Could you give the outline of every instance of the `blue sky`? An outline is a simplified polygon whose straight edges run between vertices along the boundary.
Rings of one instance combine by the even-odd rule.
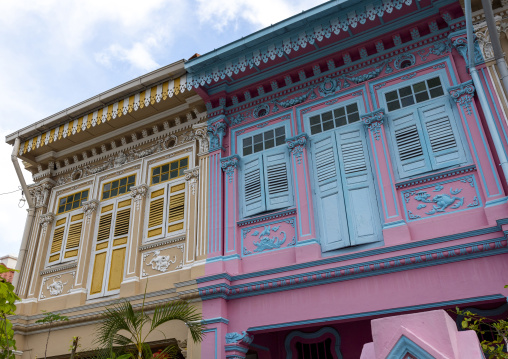
[[[320,0],[146,0],[142,1],[124,0],[88,0],[84,1],[52,0],[36,1],[30,0],[0,1],[0,133],[2,138],[16,130],[150,71],[181,59],[187,59],[195,53],[202,54],[326,1]],[[0,196],[0,257],[7,254],[18,255],[27,207],[18,208],[20,192]],[[5,144],[3,140],[0,144],[0,164],[3,174],[0,178],[0,194],[16,190],[19,184],[10,159],[12,147]],[[27,171],[25,178],[31,182],[30,175]]]

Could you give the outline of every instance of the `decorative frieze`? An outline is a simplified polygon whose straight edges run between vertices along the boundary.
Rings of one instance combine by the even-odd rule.
[[[361,115],[361,120],[368,129],[373,135],[376,141],[380,139],[381,133],[381,128],[385,119],[385,110],[382,108],[362,116]]]
[[[76,273],[74,270],[73,272],[65,273],[60,274],[46,277],[44,277],[42,281],[41,290],[39,295],[39,299],[45,299],[62,295],[70,293],[73,288]]]
[[[262,223],[255,226],[244,228],[241,231],[242,249],[242,255],[245,256],[252,255],[258,253],[280,249],[293,246],[296,244],[295,217],[288,217],[275,221]]]
[[[163,248],[159,248],[142,254],[142,277],[146,277],[159,274],[183,268],[183,254],[186,246],[183,243]]]

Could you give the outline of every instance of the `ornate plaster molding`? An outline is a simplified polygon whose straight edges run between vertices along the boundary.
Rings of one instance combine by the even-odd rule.
[[[83,202],[82,206],[81,208],[86,218],[86,222],[88,223],[98,208],[99,206],[99,201],[94,199],[91,200]]]
[[[192,195],[195,195],[196,191],[196,185],[198,181],[199,177],[199,173],[200,169],[198,165],[195,167],[184,171],[185,176],[185,180],[190,183],[191,191]]]
[[[381,131],[381,127],[386,117],[384,108],[380,108],[370,113],[361,116],[361,120],[364,124],[372,133],[376,141],[380,139]]]
[[[208,126],[207,132],[208,132],[210,140],[209,149],[210,152],[217,151],[215,150],[223,149],[222,143],[223,139],[226,134],[227,125],[224,119],[221,119]]]
[[[142,201],[146,196],[149,190],[149,186],[146,184],[140,184],[140,185],[132,187],[131,188],[131,196],[136,204],[136,208],[140,209],[140,205]]]
[[[453,100],[461,106],[469,116],[472,114],[472,103],[474,95],[475,89],[474,85],[472,80],[468,81],[453,87],[450,87],[448,90]]]
[[[296,159],[298,164],[301,164],[302,160],[302,155],[307,142],[308,136],[306,133],[302,133],[298,135],[290,138],[286,138],[286,143],[290,152]]]
[[[223,157],[220,161],[222,170],[227,174],[228,178],[228,183],[232,183],[234,177],[234,173],[238,166],[240,159],[239,155],[235,155],[237,154],[224,158]]]
[[[43,237],[46,233],[48,226],[54,222],[55,218],[55,214],[49,212],[40,216],[40,224],[42,227],[42,235]]]
[[[464,59],[467,65],[469,64],[468,55],[469,57],[468,51],[466,30],[459,30],[448,35],[453,47],[455,48]],[[484,59],[478,43],[478,39],[475,37],[474,46],[474,60],[475,64],[483,63]]]
[[[51,190],[56,184],[56,182],[49,178],[45,178],[40,182],[36,184],[29,185],[29,194],[32,198],[36,207],[45,207],[47,206]]]

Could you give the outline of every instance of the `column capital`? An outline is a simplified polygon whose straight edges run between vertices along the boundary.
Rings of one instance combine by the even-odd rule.
[[[226,342],[225,349],[226,355],[226,359],[241,359],[246,358],[246,354],[248,350],[249,346],[253,340],[253,336],[248,334],[248,333],[244,331],[240,333],[235,332],[227,333],[225,337]]]
[[[451,41],[452,45],[459,53],[464,59],[466,63],[466,66],[469,66],[468,53],[467,38],[467,34],[465,29],[456,31],[449,34],[448,37]],[[485,62],[479,46],[476,36],[474,36],[474,63],[479,64]]]
[[[306,133],[302,133],[295,136],[286,139],[286,143],[288,147],[290,154],[291,152],[296,159],[297,159],[297,164],[301,164],[303,150],[305,147],[308,139],[308,135]]]
[[[210,139],[209,150],[211,152],[218,150],[223,149],[222,142],[223,138],[226,134],[227,124],[226,119],[221,117],[211,124],[208,125],[207,131],[209,135]]]
[[[224,172],[228,175],[228,182],[231,183],[233,179],[234,172],[235,170],[238,166],[240,159],[239,155],[236,154],[231,156],[223,158],[220,161],[221,167]]]
[[[40,216],[40,225],[45,229],[46,229],[48,225],[53,223],[55,219],[55,215],[56,214],[49,212]]]
[[[82,206],[81,208],[87,220],[88,222],[94,213],[95,213],[99,206],[99,201],[94,199],[91,200],[83,202]]]
[[[45,178],[39,182],[28,186],[29,190],[29,194],[33,200],[34,203],[37,208],[43,207],[47,207],[48,202],[50,193],[52,188],[56,185],[56,182],[49,178]]]
[[[184,171],[185,176],[185,180],[190,183],[191,191],[191,192],[194,196],[196,192],[196,184],[199,178],[200,166],[195,167]]]
[[[140,205],[140,204],[145,197],[149,190],[149,186],[146,184],[139,184],[141,185],[131,187],[131,196],[136,204],[137,209],[139,209]]]
[[[380,140],[380,130],[386,117],[385,108],[381,108],[374,111],[361,116],[361,120],[366,127],[373,133],[375,140]]]
[[[449,92],[453,100],[458,104],[465,110],[468,115],[472,115],[472,103],[474,95],[475,89],[474,85],[472,80],[471,80],[458,85],[448,88],[448,92]]]
[[[208,154],[209,150],[209,138],[207,133],[208,129],[208,127],[207,123],[199,123],[192,126],[193,127],[195,136],[198,140],[199,145],[199,149],[198,156],[202,156]]]

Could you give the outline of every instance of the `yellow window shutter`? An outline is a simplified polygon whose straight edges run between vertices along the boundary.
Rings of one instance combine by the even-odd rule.
[[[62,248],[63,236],[64,238],[65,225],[62,226],[57,228],[55,228],[52,241],[50,255],[49,262],[53,262],[59,260],[60,258],[60,252]]]
[[[163,234],[162,233],[164,214],[164,207],[165,197],[164,195],[165,191],[164,187],[158,190],[151,193],[151,201],[149,206],[148,225],[148,238],[149,238]]]
[[[172,232],[177,231],[183,229],[184,225],[185,203],[185,183],[177,185],[171,187],[171,194],[169,199],[168,220],[168,232]]]

